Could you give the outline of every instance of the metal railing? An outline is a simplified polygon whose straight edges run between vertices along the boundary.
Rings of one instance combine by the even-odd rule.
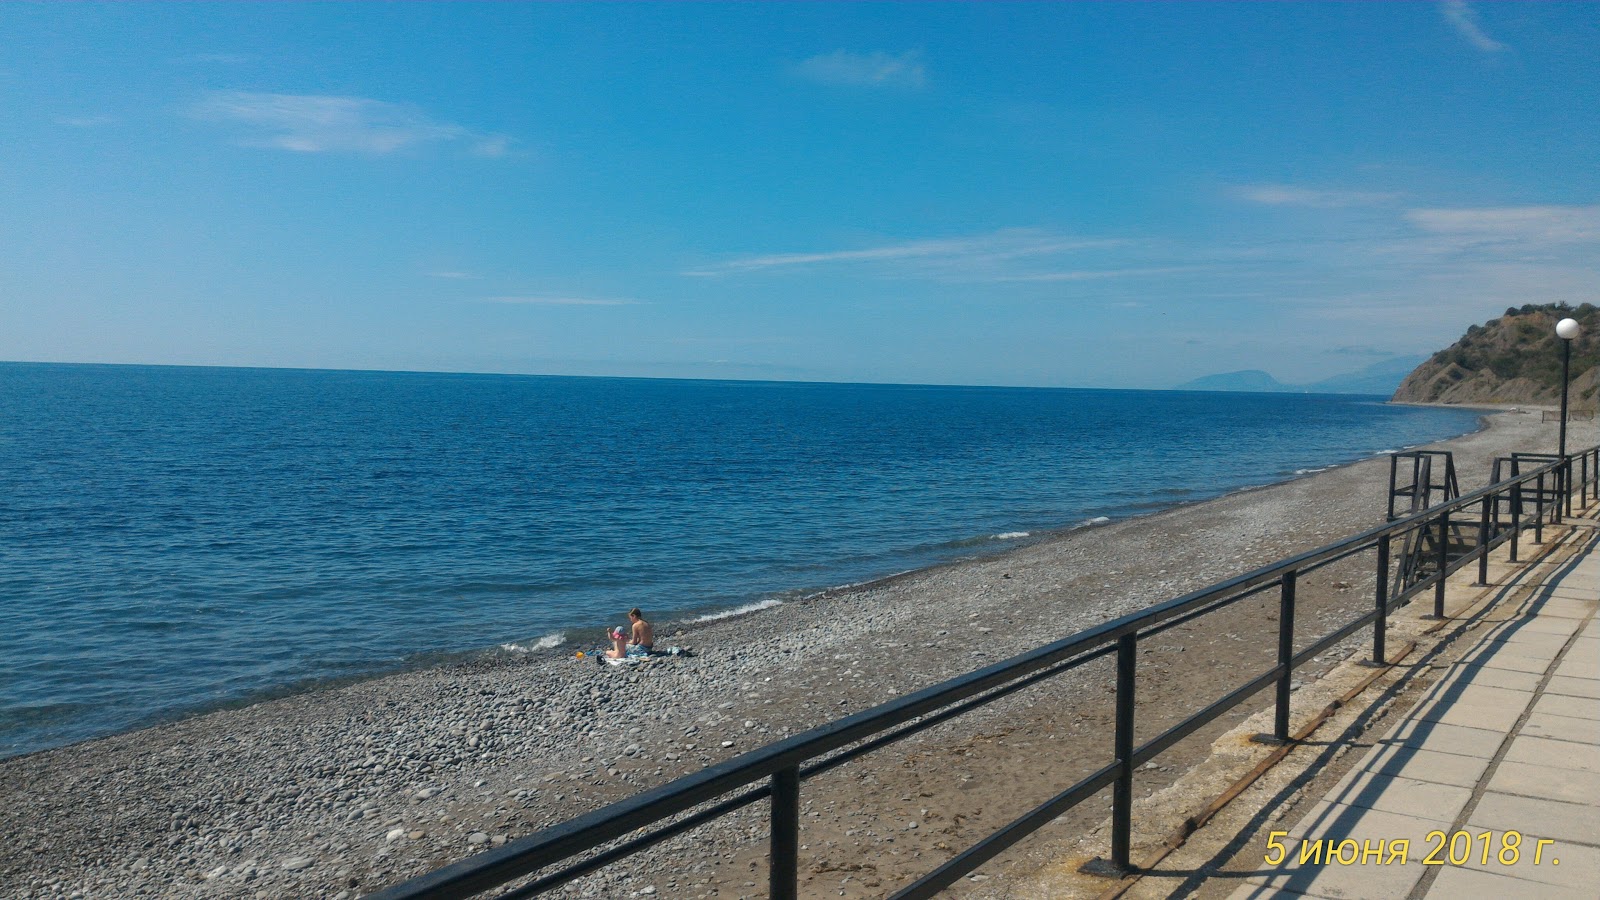
[[[1293,670],[1370,624],[1373,628],[1372,661],[1384,666],[1387,613],[1432,587],[1435,615],[1443,616],[1445,578],[1476,559],[1480,584],[1486,581],[1489,550],[1509,540],[1515,561],[1522,530],[1560,521],[1564,506],[1571,506],[1574,467],[1579,504],[1600,495],[1600,446],[1530,469],[1459,498],[1100,625],[1058,641],[730,759],[616,803],[373,894],[380,900],[470,897],[553,867],[560,867],[499,896],[520,898],[537,895],[763,799],[770,800],[769,896],[782,900],[797,897],[801,785],[808,779],[1042,681],[1108,656],[1115,656],[1115,731],[1110,762],[892,895],[895,900],[931,897],[1054,819],[1108,787],[1113,793],[1111,857],[1101,868],[1113,873],[1130,871],[1133,777],[1136,769],[1269,686],[1275,686],[1274,728],[1267,740],[1288,741]],[[1274,588],[1278,590],[1277,663],[1143,744],[1135,743],[1135,689],[1139,642]],[[1296,651],[1296,587],[1303,575],[1368,551],[1376,553],[1374,600],[1369,610]],[[1439,559],[1430,577],[1391,593],[1391,543],[1422,529],[1437,529]],[[1448,529],[1476,507],[1479,533],[1475,546],[1451,557]]]

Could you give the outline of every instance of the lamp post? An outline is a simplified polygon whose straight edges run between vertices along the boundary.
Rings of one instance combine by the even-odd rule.
[[[1567,457],[1566,443],[1570,370],[1570,355],[1572,342],[1580,333],[1581,329],[1578,322],[1571,318],[1563,318],[1555,325],[1555,330],[1563,345],[1561,393],[1559,420],[1558,454],[1562,464],[1562,475],[1561,482],[1568,514],[1571,510],[1570,483],[1570,462]]]

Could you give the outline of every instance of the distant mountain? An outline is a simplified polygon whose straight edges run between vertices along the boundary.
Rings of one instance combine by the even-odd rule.
[[[1178,386],[1178,390],[1262,392],[1333,393],[1379,395],[1391,395],[1408,374],[1428,357],[1418,355],[1388,359],[1367,366],[1357,371],[1305,384],[1288,384],[1280,382],[1268,373],[1258,370],[1247,370],[1206,376]]]
[[[1586,303],[1574,309],[1564,304],[1527,305],[1506,310],[1505,314],[1482,325],[1472,325],[1460,340],[1421,363],[1396,390],[1392,399],[1398,402],[1559,404],[1562,349],[1553,327],[1562,318],[1576,318],[1583,332],[1572,343],[1570,373],[1572,380],[1569,401],[1575,409],[1594,410],[1596,402],[1596,379],[1600,366],[1600,309]]]
[[[1334,393],[1391,395],[1414,368],[1426,360],[1426,356],[1418,354],[1392,358],[1371,364],[1355,372],[1324,379],[1304,386],[1306,390],[1319,393]]]
[[[1179,390],[1253,392],[1287,392],[1297,390],[1291,386],[1283,384],[1266,372],[1259,370],[1244,370],[1234,372],[1208,375],[1177,386]]]

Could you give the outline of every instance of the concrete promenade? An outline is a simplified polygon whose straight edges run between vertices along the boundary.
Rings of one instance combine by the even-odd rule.
[[[1364,758],[1295,826],[1270,838],[1282,847],[1280,860],[1245,879],[1233,898],[1296,896],[1374,900],[1429,897],[1465,900],[1527,897],[1594,900],[1600,880],[1600,618],[1600,555],[1593,518],[1573,520],[1579,551],[1549,571],[1525,601],[1487,614],[1482,636],[1372,748]]]

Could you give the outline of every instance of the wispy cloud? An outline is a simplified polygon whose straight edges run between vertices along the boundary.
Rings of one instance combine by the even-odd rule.
[[[1420,230],[1472,244],[1515,243],[1558,244],[1586,243],[1600,241],[1600,206],[1567,206],[1541,205],[1535,206],[1458,209],[1414,209],[1406,212],[1406,219]]]
[[[481,277],[471,273],[459,271],[434,271],[428,273],[429,277],[451,280],[473,280]]]
[[[1107,269],[1087,269],[1008,276],[998,276],[993,280],[1015,282],[1066,282],[1145,277],[1153,277],[1202,271],[1215,267],[1196,265],[1162,266]]]
[[[802,77],[822,84],[898,88],[922,88],[926,82],[926,69],[919,51],[914,50],[896,54],[881,52],[860,53],[838,50],[832,53],[807,58],[795,66],[796,73]]]
[[[75,128],[93,128],[116,124],[121,121],[119,117],[108,115],[95,115],[91,116],[56,116],[53,121],[59,125]]]
[[[490,158],[498,158],[507,155],[510,151],[513,142],[511,138],[503,135],[490,135],[481,137],[475,139],[471,149],[474,155]]]
[[[1241,198],[1250,202],[1267,205],[1330,208],[1380,205],[1393,202],[1399,198],[1398,194],[1382,192],[1314,189],[1291,185],[1267,183],[1243,186],[1237,190]]]
[[[251,61],[254,57],[244,54],[215,52],[190,54],[179,58],[175,61],[183,63],[202,64],[240,65]]]
[[[193,114],[202,119],[235,123],[250,129],[253,135],[242,140],[244,144],[306,153],[347,152],[382,155],[429,143],[466,142],[476,154],[503,156],[511,140],[503,136],[480,134],[460,125],[434,119],[416,106],[357,97],[224,91],[211,93],[190,109]]]
[[[640,301],[627,299],[574,297],[570,296],[495,296],[480,298],[480,302],[515,305],[582,306],[619,306],[638,305]]]
[[[744,257],[689,271],[685,275],[711,277],[767,271],[872,266],[888,274],[929,276],[1008,277],[1026,274],[1002,270],[1004,265],[1018,260],[1039,259],[1087,249],[1117,246],[1126,242],[1117,240],[1076,238],[1023,229],[1011,229],[983,235],[952,238],[916,240],[863,248],[817,252],[768,254]]]
[[[1508,50],[1507,46],[1487,35],[1479,24],[1477,11],[1463,0],[1446,0],[1441,5],[1441,11],[1446,21],[1466,40],[1480,50],[1493,53]]]

